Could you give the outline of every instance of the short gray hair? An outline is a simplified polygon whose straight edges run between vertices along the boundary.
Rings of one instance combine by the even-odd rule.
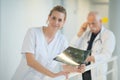
[[[90,11],[88,14],[88,16],[93,16],[91,15],[96,16],[97,20],[101,20],[102,18],[98,12],[96,11]]]

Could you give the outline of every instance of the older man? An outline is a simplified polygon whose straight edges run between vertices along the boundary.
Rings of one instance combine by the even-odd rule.
[[[103,26],[102,23],[101,17],[99,16],[98,12],[93,11],[89,12],[89,13],[87,17],[87,21],[83,23],[84,24],[80,27],[79,31],[75,37],[72,41],[72,43],[71,41],[72,46],[85,50],[90,50],[92,51],[90,56],[88,57],[86,61],[89,63],[85,65],[87,65],[95,63],[103,62],[105,63],[101,65],[101,66],[91,70],[87,71],[86,72],[82,74],[82,79],[85,80],[106,80],[106,77],[107,65],[106,61],[111,58],[113,51],[115,47],[115,38],[113,32],[112,32]]]

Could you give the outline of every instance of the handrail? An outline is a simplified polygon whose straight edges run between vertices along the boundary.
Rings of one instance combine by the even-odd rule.
[[[112,80],[117,80],[117,74],[116,76],[117,72],[117,56],[115,56],[111,58],[106,62],[108,63],[113,62],[115,64],[112,66],[115,66],[111,69],[113,70],[108,71],[107,74],[113,73],[113,78]],[[92,64],[86,67],[85,71],[86,71],[90,70],[99,66],[103,63],[105,62],[99,62],[101,63],[93,64]],[[69,76],[69,78],[82,74],[80,73],[71,73]],[[113,72],[113,71],[114,71],[115,72]]]
[[[113,79],[111,80],[117,80],[118,75],[117,77],[116,73],[117,75],[117,56],[115,56],[111,58],[107,61],[107,63],[112,62],[113,62],[114,65],[113,66],[112,70],[107,72],[107,74],[112,73],[113,73]],[[88,66],[87,66],[85,71],[87,71],[97,67],[103,63],[105,62],[101,62],[99,63],[92,64]],[[81,75],[81,73],[70,73],[69,76],[69,78],[79,75]],[[65,77],[63,77],[62,80],[65,80]]]

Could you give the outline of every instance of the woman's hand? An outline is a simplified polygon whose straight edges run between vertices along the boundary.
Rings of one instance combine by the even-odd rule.
[[[68,79],[68,76],[69,72],[65,71],[61,71],[57,73],[56,72],[54,77],[63,76],[65,76],[66,79]]]
[[[78,68],[77,72],[84,73],[86,65],[85,67],[85,64],[80,64],[82,65],[78,66]]]
[[[63,65],[63,73],[62,74],[64,73],[64,75],[66,76],[66,80],[68,80],[68,74],[72,72],[79,72],[79,73],[83,73],[85,71],[85,64],[81,64],[80,66],[70,66],[70,65]],[[65,73],[64,72],[65,72]]]
[[[72,72],[78,72],[83,73],[85,70],[85,64],[81,64],[80,66],[76,66],[64,65],[63,66],[64,71],[69,72],[69,73]]]

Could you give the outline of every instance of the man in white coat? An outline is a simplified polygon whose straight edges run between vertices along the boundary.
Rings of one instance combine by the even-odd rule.
[[[87,64],[87,65],[95,63],[98,63],[105,62],[98,67],[85,72],[85,73],[82,74],[82,79],[85,80],[106,80],[107,64],[107,60],[111,58],[113,51],[115,47],[115,37],[113,33],[102,25],[102,21],[100,16],[99,16],[98,12],[93,11],[89,12],[89,13],[87,17],[87,21],[81,26],[79,31],[73,40],[72,39],[71,45],[77,48],[85,50],[91,50],[91,55],[85,60],[90,63]]]

